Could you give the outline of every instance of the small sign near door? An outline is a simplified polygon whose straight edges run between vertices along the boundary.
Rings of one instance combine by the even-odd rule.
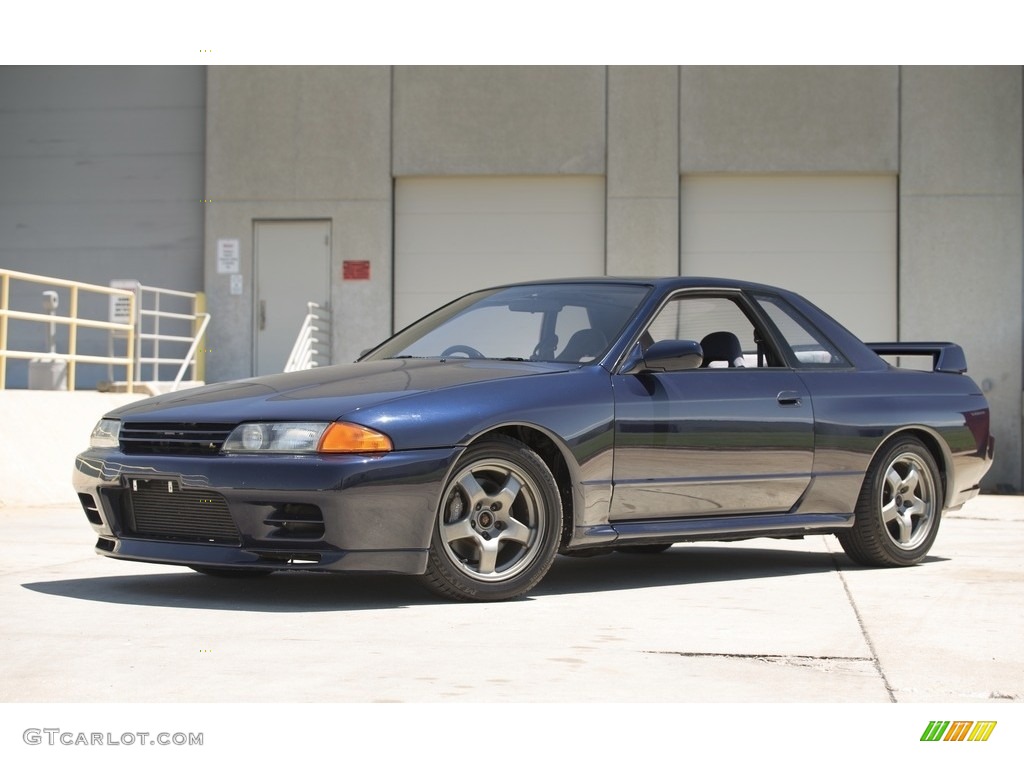
[[[370,280],[370,262],[367,260],[343,260],[342,276],[344,280]]]
[[[128,297],[112,295],[109,298],[109,322],[126,324],[131,324],[134,319],[130,317]],[[131,291],[135,294],[136,312],[139,308],[137,304],[140,296],[140,281],[129,279],[112,279],[109,287]]]
[[[240,259],[240,241],[237,239],[217,239],[217,270],[218,274],[237,274],[239,271]]]

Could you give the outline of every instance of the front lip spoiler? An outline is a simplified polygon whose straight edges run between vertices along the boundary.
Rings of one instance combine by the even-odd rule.
[[[280,551],[213,544],[190,543],[101,536],[97,542],[95,553],[116,559],[178,566],[241,569],[259,571],[274,571],[287,570],[313,572],[369,572],[421,575],[426,569],[428,549],[368,550],[344,550],[330,549],[305,551],[300,548]]]

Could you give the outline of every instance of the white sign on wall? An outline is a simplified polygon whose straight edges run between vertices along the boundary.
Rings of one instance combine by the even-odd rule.
[[[134,321],[130,314],[128,297],[112,295],[109,298],[109,322],[120,323],[128,325]],[[110,288],[129,290],[135,294],[136,302],[138,302],[140,285],[139,280],[127,279],[114,279],[110,281]]]
[[[217,239],[217,270],[218,274],[235,274],[239,273],[240,263],[240,243],[239,239]]]

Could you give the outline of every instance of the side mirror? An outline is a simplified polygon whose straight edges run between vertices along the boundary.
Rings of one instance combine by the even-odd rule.
[[[672,372],[699,368],[703,361],[703,351],[700,344],[696,341],[688,340],[673,340],[669,339],[654,343],[644,352],[629,361],[621,373],[628,374],[635,374],[647,372]]]

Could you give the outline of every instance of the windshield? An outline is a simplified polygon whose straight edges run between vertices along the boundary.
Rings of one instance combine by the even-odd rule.
[[[648,292],[648,286],[605,283],[562,283],[518,286],[488,290],[470,294],[440,309],[397,334],[363,359],[368,360],[407,357],[442,358],[454,357],[589,363],[603,356]]]

